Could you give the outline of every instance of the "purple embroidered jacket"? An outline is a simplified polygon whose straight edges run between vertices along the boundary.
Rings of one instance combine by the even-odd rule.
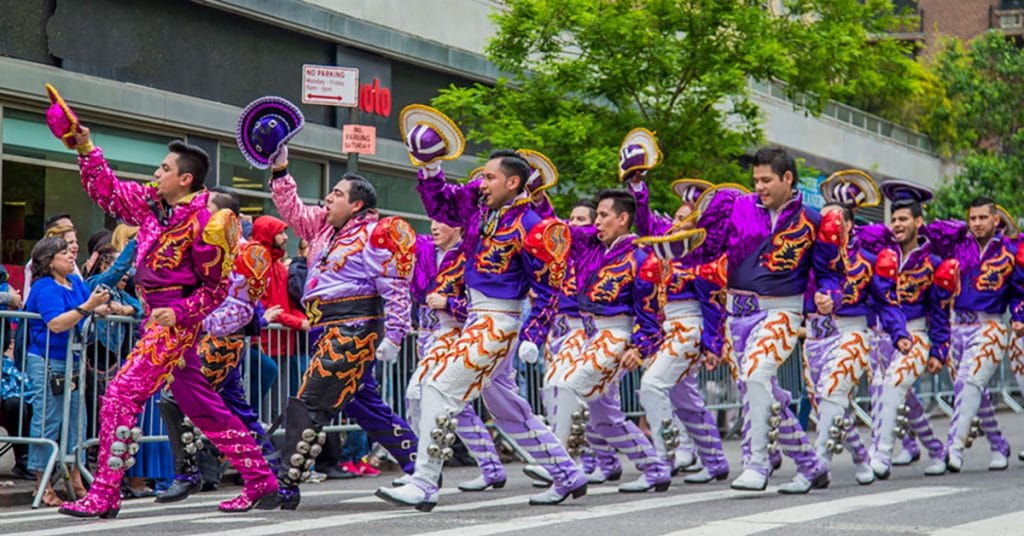
[[[231,269],[238,239],[237,225],[231,212],[223,209],[212,216],[207,208],[208,195],[204,190],[187,196],[170,209],[162,204],[155,186],[117,179],[98,147],[88,154],[79,156],[82,184],[90,198],[105,212],[128,224],[139,226],[135,283],[148,315],[153,308],[167,307],[174,311],[178,326],[196,326],[224,301],[229,285],[227,275]]]

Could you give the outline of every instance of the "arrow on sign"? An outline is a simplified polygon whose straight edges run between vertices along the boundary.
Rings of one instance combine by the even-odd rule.
[[[322,99],[335,100],[342,101],[342,96],[319,95],[310,93],[306,95],[306,99]]]

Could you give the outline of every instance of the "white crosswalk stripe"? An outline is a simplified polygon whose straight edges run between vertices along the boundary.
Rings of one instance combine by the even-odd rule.
[[[931,532],[929,536],[974,536],[983,535],[987,536],[1006,535],[1020,535],[1024,529],[1024,511],[1012,513],[946,528]]]
[[[710,522],[700,527],[673,532],[664,536],[745,536],[797,524],[869,508],[888,506],[900,503],[918,500],[929,499],[966,491],[966,488],[939,487],[929,487],[909,488],[888,492],[868,494],[786,508],[730,519]]]

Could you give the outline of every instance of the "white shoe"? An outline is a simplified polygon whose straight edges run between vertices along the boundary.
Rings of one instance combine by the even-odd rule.
[[[403,474],[403,475],[395,479],[391,482],[392,487],[400,487],[411,483],[413,476],[408,474]]]
[[[688,451],[676,450],[674,458],[672,472],[673,476],[682,472],[695,472],[700,470],[703,466],[694,452]],[[694,467],[700,463],[700,467]]]
[[[763,475],[759,472],[753,469],[745,469],[741,475],[731,482],[730,488],[743,491],[764,491],[767,486],[767,477]]]
[[[870,462],[870,467],[876,478],[880,480],[884,480],[888,479],[891,473],[891,468],[889,467],[883,462],[877,458],[873,458]]]
[[[396,488],[392,488],[380,487],[375,493],[376,496],[386,501],[399,506],[411,506],[422,512],[430,512],[436,505],[438,501],[439,495],[437,488],[416,480],[409,484]]]
[[[803,474],[798,473],[792,481],[779,487],[777,491],[781,494],[806,494],[812,489],[822,489],[828,487],[830,480],[828,472],[824,472],[812,481],[807,479]]]
[[[506,485],[506,480],[504,479],[492,482],[482,475],[477,476],[479,477],[458,484],[458,488],[460,491],[471,492],[478,492],[487,490],[488,488],[501,489]]]
[[[543,492],[531,496],[529,500],[529,505],[555,505],[559,504],[569,497],[579,498],[585,495],[587,491],[587,485],[585,482],[583,485],[569,491],[564,495],[558,492],[554,486]]]
[[[620,469],[609,474],[604,472],[602,468],[598,467],[594,471],[587,475],[588,484],[600,485],[612,481],[617,481],[621,479],[621,469]]]
[[[523,470],[524,474],[531,478],[533,487],[544,488],[552,485],[553,479],[548,471],[543,466],[534,464],[524,466]]]
[[[1007,469],[1008,465],[1008,461],[1007,457],[1000,452],[994,451],[991,454],[989,469],[991,471],[998,471]]]
[[[651,483],[648,479],[646,475],[642,475],[632,482],[621,484],[617,490],[621,493],[642,493],[653,490],[659,492],[667,491],[671,482],[670,475],[666,475],[667,480],[655,483]]]
[[[1020,461],[1024,461],[1024,450],[1023,450],[1018,453],[1018,458]]]
[[[940,460],[935,460],[926,468],[925,473],[926,476],[940,476],[946,473],[947,467],[946,461],[942,459],[938,459]]]
[[[947,458],[946,462],[947,468],[951,473],[959,473],[962,467],[963,461],[962,454],[958,452],[951,448],[947,454]]]
[[[712,475],[706,468],[702,468],[699,472],[688,475],[682,480],[688,484],[704,484],[712,482],[716,480],[725,480],[728,476],[728,472],[717,475]]]
[[[875,473],[872,467],[869,463],[860,463],[854,465],[854,470],[856,481],[861,485],[868,485],[873,483],[876,478]]]
[[[891,462],[893,466],[905,466],[910,465],[916,462],[920,459],[920,453],[913,456],[906,450],[902,450],[892,458]]]

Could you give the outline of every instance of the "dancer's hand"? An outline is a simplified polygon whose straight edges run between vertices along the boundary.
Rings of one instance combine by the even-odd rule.
[[[619,358],[620,365],[627,371],[631,371],[639,367],[642,363],[642,358],[639,352],[636,348],[629,348]]]
[[[532,364],[537,362],[539,357],[539,348],[532,342],[523,340],[519,342],[518,355],[521,361],[528,364]]]
[[[151,319],[158,324],[164,327],[173,327],[176,323],[176,315],[173,309],[169,308],[155,308],[151,314]]]
[[[399,346],[388,339],[385,338],[381,344],[377,348],[375,356],[378,361],[391,363],[396,361],[400,350]]]
[[[707,371],[712,371],[718,367],[721,361],[720,357],[715,354],[710,350],[706,350],[703,355],[704,357],[704,365]]]
[[[814,294],[814,301],[819,314],[828,315],[833,312],[834,304],[832,299],[829,295],[819,291]]]
[[[430,294],[426,297],[426,302],[429,307],[433,309],[438,310],[445,309],[447,305],[447,298],[440,294],[435,292]]]
[[[943,368],[943,363],[938,359],[932,356],[928,361],[926,368],[927,371],[932,374],[937,374]]]
[[[1024,322],[1016,321],[1011,322],[1011,327],[1016,336],[1020,337],[1020,336],[1024,335]]]
[[[287,168],[288,164],[288,152],[287,145],[281,145],[278,150],[273,160],[270,162],[272,171],[279,171]]]
[[[269,323],[273,323],[283,311],[282,307],[278,305],[275,305],[268,308],[264,311],[263,318]]]
[[[896,345],[898,350],[905,355],[909,354],[913,347],[913,344],[911,340],[906,338],[902,338],[898,340]]]
[[[75,145],[74,147],[79,154],[85,155],[92,151],[93,145],[91,141],[90,130],[86,127],[80,124],[79,124],[78,128],[73,137],[75,141]]]

